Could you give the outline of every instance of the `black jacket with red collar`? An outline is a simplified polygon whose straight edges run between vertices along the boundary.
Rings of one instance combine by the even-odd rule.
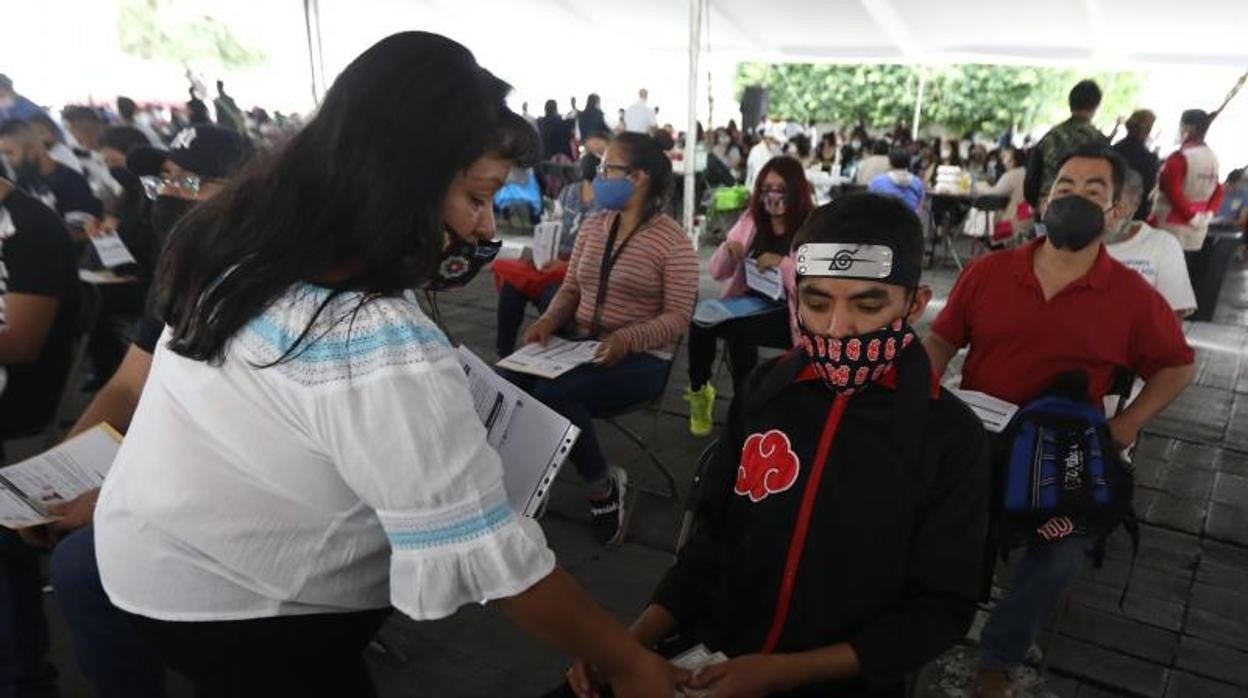
[[[805,687],[785,696],[878,696],[899,694],[903,677],[950,647],[964,635],[975,613],[987,520],[988,473],[985,436],[980,422],[963,403],[939,387],[922,347],[916,342],[878,383],[849,398],[838,398],[814,376],[805,355],[796,350],[759,368],[732,404],[728,423],[697,492],[697,524],[692,537],[661,582],[652,601],[674,614],[682,636],[733,656],[762,652],[801,652],[848,641],[857,654],[864,675],[854,680]]]

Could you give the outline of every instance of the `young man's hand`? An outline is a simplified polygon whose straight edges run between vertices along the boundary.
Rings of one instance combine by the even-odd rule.
[[[789,688],[784,655],[772,655],[754,654],[733,658],[726,662],[705,667],[688,682],[687,686],[692,689],[710,689],[713,698],[761,698]]]

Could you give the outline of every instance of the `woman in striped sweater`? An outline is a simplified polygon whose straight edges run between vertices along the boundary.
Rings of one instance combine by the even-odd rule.
[[[654,140],[642,134],[626,133],[616,136],[605,153],[594,187],[595,198],[604,212],[586,221],[580,230],[564,282],[543,316],[526,333],[525,342],[545,343],[553,333],[601,340],[596,363],[581,366],[552,380],[515,377],[516,383],[579,426],[582,432],[571,456],[587,487],[594,539],[605,546],[617,542],[621,536],[626,473],[620,468],[609,468],[596,437],[592,417],[657,398],[664,390],[674,347],[691,320],[698,284],[698,263],[695,251],[679,225],[662,210],[672,181],[671,164]]]

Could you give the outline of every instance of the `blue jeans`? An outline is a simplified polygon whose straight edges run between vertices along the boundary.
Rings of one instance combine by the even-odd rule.
[[[1073,535],[1054,543],[1030,545],[1025,551],[1019,567],[1005,596],[993,611],[982,632],[979,654],[980,668],[996,670],[1012,669],[1022,664],[1039,629],[1052,615],[1065,590],[1083,568],[1093,544],[1087,537]]]
[[[40,563],[40,551],[25,544],[15,532],[0,528],[0,698],[55,698],[60,695],[57,686],[57,673],[48,661],[49,645],[49,630],[44,612]]]
[[[141,638],[129,618],[109,601],[101,582],[95,554],[93,528],[89,526],[72,534],[61,541],[52,554],[50,570],[51,582],[70,630],[79,664],[99,698],[160,698],[165,695],[163,663]]]
[[[580,475],[590,490],[605,489],[608,465],[595,434],[593,418],[655,399],[665,390],[670,362],[648,353],[632,353],[613,366],[582,365],[554,379],[548,380],[511,372],[502,372],[509,380],[569,420],[580,429],[581,433],[570,455]]]
[[[515,351],[520,327],[523,323],[527,305],[530,300],[509,283],[503,283],[499,290],[499,297],[497,311],[497,323],[496,346],[498,358],[504,358]],[[549,284],[533,302],[540,312],[544,313],[559,288],[560,284]]]

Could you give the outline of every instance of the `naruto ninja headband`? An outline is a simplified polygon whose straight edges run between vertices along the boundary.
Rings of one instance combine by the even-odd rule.
[[[876,244],[840,243],[809,243],[797,248],[796,275],[800,277],[826,277],[868,280],[909,287],[918,285],[921,270],[916,263],[907,264],[898,259],[892,247]]]

